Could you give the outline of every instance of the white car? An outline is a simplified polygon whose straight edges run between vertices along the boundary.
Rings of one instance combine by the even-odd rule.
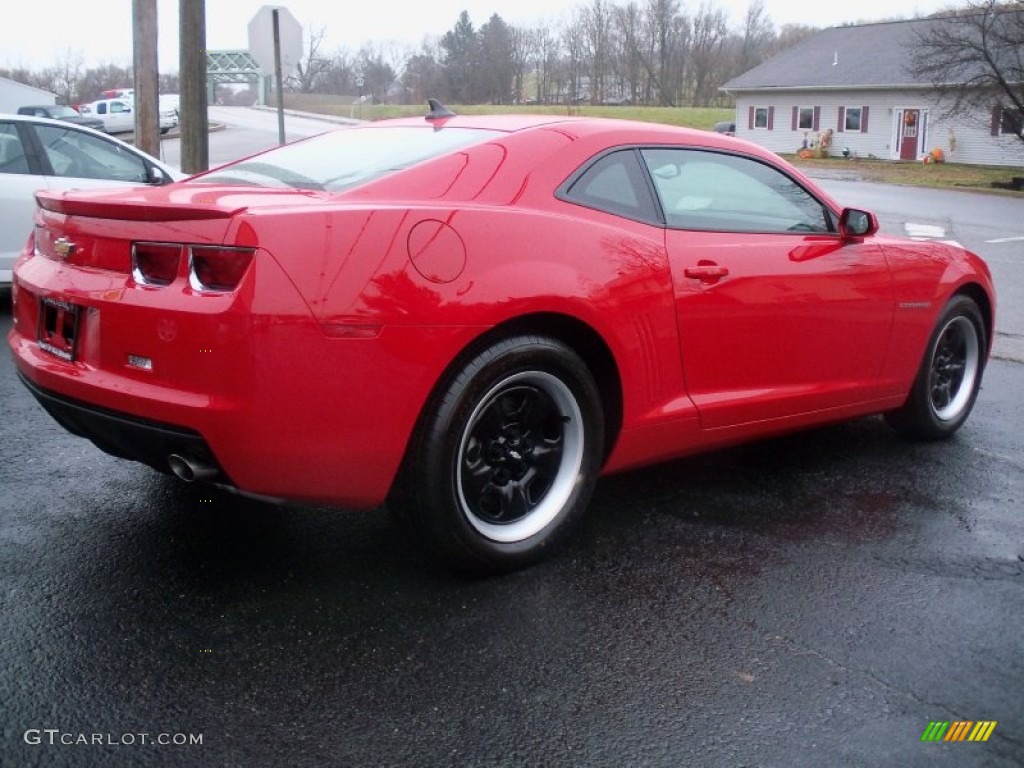
[[[173,113],[174,124],[177,125],[180,121],[180,96],[177,94],[161,94],[159,97],[159,104],[158,108],[161,115]]]
[[[36,207],[34,193],[39,189],[59,190],[82,188],[129,186],[159,186],[185,178],[186,174],[152,157],[133,146],[101,132],[59,120],[25,115],[0,115],[0,288],[11,284],[13,263],[33,230],[33,218]]]
[[[131,98],[111,98],[97,100],[80,106],[79,110],[82,115],[98,118],[103,121],[106,132],[111,133],[129,133],[134,131],[135,127],[134,102]],[[177,125],[177,110],[170,106],[160,105],[159,110],[159,127],[162,135]]]

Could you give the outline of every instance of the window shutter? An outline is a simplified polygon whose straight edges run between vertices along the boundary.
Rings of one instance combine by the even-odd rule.
[[[796,131],[798,128],[798,119],[799,107],[795,105],[792,109],[792,119],[791,130]]]
[[[843,132],[845,128],[845,107],[841,105],[838,109],[837,128],[837,132]]]
[[[815,106],[813,109],[813,124],[812,129],[815,131],[819,131],[820,117],[820,107]]]
[[[990,134],[997,137],[1000,133],[1002,112],[1002,107],[997,105],[992,108]]]
[[[752,130],[754,127],[754,118],[755,110],[754,106],[750,106],[748,112],[748,129]]]
[[[861,133],[868,133],[868,126],[869,106],[862,106],[861,123]]]
[[[770,106],[768,109],[767,123],[767,127],[768,131],[773,130],[774,112],[774,107]]]

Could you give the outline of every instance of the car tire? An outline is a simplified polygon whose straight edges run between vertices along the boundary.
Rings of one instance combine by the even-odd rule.
[[[901,434],[912,439],[936,440],[950,437],[964,424],[972,409],[980,389],[987,352],[987,335],[981,313],[975,301],[967,296],[959,295],[951,299],[942,312],[930,337],[925,355],[906,402],[900,409],[885,414],[886,422]]]
[[[580,517],[590,499],[603,461],[604,422],[600,396],[590,369],[572,349],[556,339],[530,335],[502,339],[473,354],[443,382],[425,412],[406,469],[398,519],[410,521],[456,569],[481,573],[507,572],[531,564],[556,548]]]

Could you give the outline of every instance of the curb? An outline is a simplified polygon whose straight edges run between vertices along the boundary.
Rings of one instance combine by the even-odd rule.
[[[319,113],[308,112],[285,108],[283,111],[285,115],[318,120],[339,124],[350,125],[354,125],[366,122],[366,120]],[[277,112],[277,107],[266,105],[256,105],[250,108],[262,111]]]

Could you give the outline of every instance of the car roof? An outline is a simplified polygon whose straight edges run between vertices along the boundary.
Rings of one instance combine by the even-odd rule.
[[[668,144],[683,144],[711,149],[739,150],[750,155],[774,161],[778,159],[777,155],[749,141],[711,131],[668,124],[621,118],[527,114],[507,114],[503,115],[461,115],[430,121],[423,118],[400,118],[364,123],[361,127],[386,126],[422,126],[431,124],[440,127],[487,129],[512,133],[546,128],[553,129],[563,128],[578,137],[605,137],[610,144],[627,145],[631,143],[655,144],[661,142]]]
[[[9,121],[27,122],[54,126],[62,128],[70,128],[74,130],[87,132],[97,136],[112,140],[119,144],[124,145],[136,151],[142,152],[126,142],[120,140],[106,133],[85,126],[59,119],[31,115],[8,113],[0,113],[0,120]]]
[[[144,156],[154,163],[176,180],[184,179],[187,175],[129,143],[107,133],[93,129],[81,124],[59,119],[29,115],[9,113],[0,113],[0,120],[8,122],[20,122],[54,126],[63,129],[87,133],[122,146],[133,152]]]

